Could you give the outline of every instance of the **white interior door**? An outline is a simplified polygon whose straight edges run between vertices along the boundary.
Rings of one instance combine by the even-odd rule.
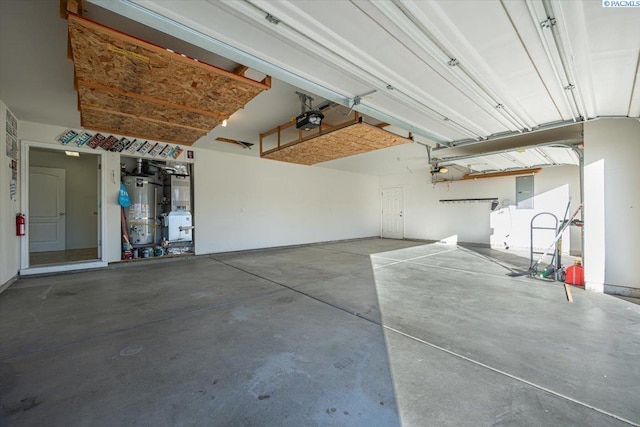
[[[65,170],[55,168],[29,167],[29,210],[28,231],[30,252],[56,251],[65,249]]]
[[[382,223],[381,237],[385,238],[402,239],[404,238],[403,205],[403,187],[394,187],[392,188],[382,188],[382,212],[381,225]]]

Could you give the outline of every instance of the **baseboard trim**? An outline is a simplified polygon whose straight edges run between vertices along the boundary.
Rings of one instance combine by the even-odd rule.
[[[0,286],[0,293],[4,292],[7,289],[18,279],[18,275],[16,275],[11,278],[5,283]]]
[[[640,288],[634,288],[622,286],[604,284],[604,293],[614,295],[629,297],[636,298],[640,298]]]
[[[91,269],[104,268],[108,266],[108,263],[103,261],[89,261],[85,262],[51,265],[39,267],[31,267],[20,271],[20,276],[28,276],[58,273],[63,273]]]

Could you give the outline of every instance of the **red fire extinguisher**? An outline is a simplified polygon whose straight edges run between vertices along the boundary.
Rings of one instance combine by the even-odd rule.
[[[25,234],[25,217],[22,213],[18,213],[16,217],[16,235],[19,236],[24,236]]]

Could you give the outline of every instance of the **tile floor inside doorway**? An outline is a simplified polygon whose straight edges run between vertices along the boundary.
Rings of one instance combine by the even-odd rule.
[[[59,264],[82,261],[94,260],[98,259],[98,253],[97,248],[82,248],[80,249],[71,249],[58,251],[36,252],[30,252],[29,257],[30,267],[54,264]]]
[[[614,297],[574,290],[574,304],[566,302],[562,285],[506,276],[508,269],[469,248],[395,240],[371,239],[198,257],[165,263],[141,263],[88,272],[20,279],[0,296],[0,425],[306,426],[579,425],[640,425],[640,306]]]

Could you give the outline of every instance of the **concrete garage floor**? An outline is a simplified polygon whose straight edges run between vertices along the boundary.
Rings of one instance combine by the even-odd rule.
[[[159,263],[145,262],[97,271],[21,279],[0,296],[0,424],[26,426],[60,425],[233,426],[385,426],[502,425],[605,426],[640,425],[640,306],[620,299],[573,289],[574,304],[566,302],[562,285],[506,276],[507,269],[469,248],[405,241],[369,239],[300,247],[245,252]]]

